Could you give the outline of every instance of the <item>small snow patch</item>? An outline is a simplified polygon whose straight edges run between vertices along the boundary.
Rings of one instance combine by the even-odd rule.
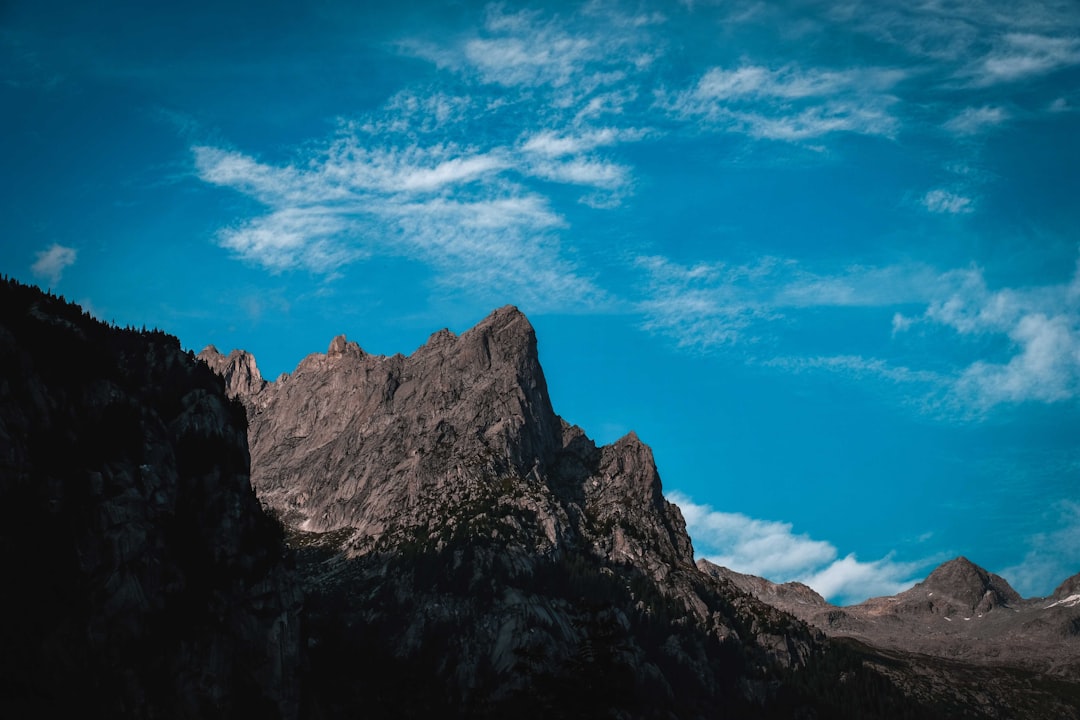
[[[1069,607],[1077,606],[1080,602],[1080,594],[1073,594],[1063,599],[1050,604],[1044,609],[1048,609],[1056,606]]]

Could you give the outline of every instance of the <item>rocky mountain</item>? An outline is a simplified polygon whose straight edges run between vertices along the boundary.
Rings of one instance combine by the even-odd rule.
[[[1050,598],[1023,599],[1002,577],[989,572],[961,556],[936,568],[924,581],[894,596],[873,598],[853,606],[836,607],[819,598],[791,590],[799,587],[797,583],[778,585],[761,578],[737,574],[701,559],[698,567],[714,577],[726,578],[756,597],[799,618],[831,636],[855,638],[882,648],[989,665],[1006,664],[1080,682],[1080,575],[1067,579]]]
[[[751,575],[739,573],[702,559],[697,561],[697,567],[710,576],[726,581],[748,594],[770,605],[795,614],[793,608],[823,608],[830,606],[823,597],[807,585],[798,582],[774,583],[763,578]]]
[[[375,357],[341,336],[273,383],[261,384],[250,354],[206,349],[199,356],[220,372],[248,408],[253,484],[263,502],[292,527],[307,577],[314,632],[313,666],[356,669],[387,695],[396,677],[416,674],[418,663],[436,681],[392,695],[382,712],[410,706],[416,712],[498,716],[598,703],[630,714],[684,705],[682,717],[709,716],[712,702],[737,715],[764,703],[785,707],[805,700],[782,698],[753,668],[801,669],[821,647],[804,625],[742,594],[732,598],[698,572],[680,511],[664,499],[651,451],[633,433],[603,448],[553,413],[529,320],[513,307],[505,307],[459,337],[441,330],[410,356]],[[346,708],[353,701],[324,686],[320,708]],[[367,604],[342,607],[344,597],[368,597]],[[711,664],[730,666],[732,673],[717,676]]]
[[[4,279],[0,285],[0,560],[7,580],[0,596],[0,717],[295,718],[300,708],[300,623],[301,591],[285,556],[280,527],[262,512],[250,485],[243,407],[227,399],[221,380],[165,333],[123,330],[101,324],[60,299]]]
[[[1052,601],[1051,605],[1057,607],[1075,607],[1080,604],[1080,572],[1062,582],[1049,599]]]
[[[837,611],[803,585],[778,586],[696,564],[680,511],[665,500],[651,450],[633,434],[602,447],[554,414],[528,320],[514,308],[501,308],[461,337],[440,330],[410,356],[374,357],[341,336],[273,383],[264,381],[251,354],[204,349],[199,363],[169,335],[105,327],[60,299],[7,282],[0,289],[0,554],[11,579],[0,599],[0,716],[231,717],[335,718],[356,717],[823,718],[1080,717],[1080,692],[1071,675],[916,654],[810,625],[756,597],[826,613]],[[950,623],[970,609],[997,618],[1022,605],[1005,583],[973,566],[956,565],[924,588]],[[1066,582],[1033,620],[1073,617],[1078,580]]]
[[[633,434],[600,448],[580,429],[561,421],[551,406],[530,323],[517,309],[506,306],[460,336],[441,330],[409,356],[372,356],[342,336],[273,383],[263,383],[250,354],[206,349],[199,356],[220,373],[248,409],[253,483],[262,501],[290,527],[306,586],[315,715],[342,716],[362,705],[369,716],[565,717],[1001,717],[1080,716],[1057,692],[988,670],[927,664],[911,654],[885,653],[844,637],[832,641],[773,606],[832,607],[805,585],[780,586],[730,573],[704,572],[695,562],[680,511],[665,500],[651,451]]]

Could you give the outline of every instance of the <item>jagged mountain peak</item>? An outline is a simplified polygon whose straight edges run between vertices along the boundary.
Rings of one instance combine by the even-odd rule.
[[[536,335],[533,326],[524,314],[516,306],[507,305],[492,312],[474,326],[458,336],[446,329],[436,332],[415,354],[426,354],[432,352],[450,352],[453,348],[462,355],[462,359],[476,364],[485,370],[494,366],[507,366],[530,372],[539,371]]]
[[[412,520],[395,521],[398,526],[415,522],[427,495],[448,493],[461,501],[479,492],[474,486],[479,476],[501,475],[538,480],[555,463],[563,430],[550,402],[532,325],[516,307],[508,306],[495,311],[460,336],[444,329],[436,332],[411,355],[369,355],[344,335],[334,337],[325,354],[309,354],[284,381],[260,385],[242,382],[235,377],[249,369],[247,364],[222,359],[219,353],[206,352],[205,361],[225,377],[230,391],[248,405],[253,463],[252,480],[267,502],[290,517],[302,516],[303,528],[322,531],[351,525],[374,537],[387,527],[386,503],[404,504]],[[312,474],[309,468],[313,462],[326,473]]]
[[[531,335],[535,332],[530,322],[524,313],[514,305],[508,304],[492,311],[474,327],[474,330],[487,328],[496,329],[506,329],[517,330]]]
[[[222,353],[212,344],[204,348],[197,356],[226,381],[226,393],[231,397],[240,396],[251,396],[261,392],[267,383],[262,377],[253,354],[244,350],[234,349],[227,356]]]
[[[348,342],[346,334],[341,334],[334,337],[329,346],[326,354],[328,358],[338,357],[348,354],[360,357],[364,354],[362,350],[358,344],[354,342]]]
[[[655,547],[657,556],[690,566],[693,554],[679,510],[665,502],[652,450],[633,432],[599,449],[580,429],[567,425],[554,413],[539,360],[534,327],[518,308],[505,305],[459,336],[443,328],[410,355],[367,355],[342,335],[334,338],[326,355],[315,353],[305,358],[285,382],[272,383],[259,390],[229,382],[233,366],[214,356],[206,359],[248,403],[253,482],[265,502],[304,530],[322,531],[351,526],[361,537],[375,538],[391,529],[430,524],[436,508],[473,501],[497,485],[502,496],[529,496],[535,488],[549,487],[554,495],[530,502],[528,513],[537,512],[552,544],[567,531],[580,542],[597,543],[598,552],[637,557]],[[571,529],[584,506],[590,514],[591,530]],[[599,535],[586,540],[579,536],[599,530]],[[630,526],[641,532],[625,534]]]

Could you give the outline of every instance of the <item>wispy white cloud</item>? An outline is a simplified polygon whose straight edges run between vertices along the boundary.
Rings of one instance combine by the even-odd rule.
[[[674,338],[679,346],[701,350],[745,340],[744,332],[757,322],[774,318],[775,314],[765,303],[744,290],[747,282],[772,272],[770,260],[758,267],[740,266],[729,267],[722,264],[700,264],[693,266],[683,266],[659,256],[637,258],[637,265],[647,272],[649,285],[646,298],[638,304],[638,311],[644,316],[643,328]]]
[[[923,196],[922,203],[925,208],[931,212],[945,214],[964,214],[971,213],[974,209],[972,198],[939,188],[929,191]]]
[[[1048,110],[1053,113],[1058,113],[1069,112],[1073,109],[1068,100],[1064,97],[1058,97],[1049,104]]]
[[[889,90],[905,77],[905,72],[899,70],[875,68],[839,71],[827,70],[816,70],[806,71],[790,66],[775,70],[761,66],[745,65],[733,70],[713,67],[703,75],[692,92],[693,99],[706,102],[728,100],[745,97],[761,98],[799,99],[813,97],[827,97],[845,93],[864,94]]]
[[[243,258],[275,272],[299,267],[323,274],[374,253],[403,255],[431,263],[441,271],[440,282],[466,289],[514,292],[517,297],[528,297],[534,308],[594,301],[602,294],[562,257],[552,231],[565,223],[542,196],[498,176],[512,164],[507,153],[498,150],[485,153],[444,145],[369,150],[360,145],[360,136],[340,137],[325,154],[310,159],[305,168],[268,166],[240,153],[205,147],[195,148],[196,168],[203,181],[239,190],[267,205],[269,213],[221,232],[220,242]]]
[[[267,212],[221,229],[219,242],[240,257],[276,272],[297,267],[328,275],[341,265],[376,254],[397,253],[431,264],[440,272],[436,282],[479,291],[513,287],[515,295],[547,296],[543,306],[589,304],[605,296],[562,251],[559,237],[568,224],[549,198],[552,183],[576,189],[581,203],[597,208],[616,208],[634,188],[634,168],[617,156],[617,147],[649,135],[622,114],[638,98],[637,80],[664,50],[651,32],[667,20],[658,13],[627,13],[614,3],[592,2],[570,17],[537,10],[512,11],[499,4],[489,5],[475,31],[431,40],[413,38],[399,43],[402,52],[429,60],[455,76],[452,93],[439,84],[400,90],[379,111],[342,124],[321,150],[301,150],[293,163],[265,163],[246,153],[205,146],[193,148],[196,172],[203,181],[242,192],[264,205]],[[489,131],[493,124],[516,129],[517,140]]]
[[[872,2],[829,3],[827,12],[833,23],[841,23],[877,39],[899,46],[914,56],[944,63],[971,63],[973,57],[978,58],[975,67],[992,58],[1008,56],[1017,36],[1052,37],[1076,32],[1080,27],[1080,19],[1073,4],[1066,2],[1046,2],[1042,0],[1018,0],[1010,3],[997,0],[963,0],[956,2],[906,2],[902,0],[877,0]]]
[[[889,136],[894,134],[898,126],[898,121],[882,108],[867,107],[854,103],[829,103],[822,106],[805,109],[794,115],[774,116],[752,112],[732,112],[727,114],[730,119],[730,129],[756,138],[794,142],[817,138],[835,132],[850,132],[859,134]]]
[[[482,25],[474,34],[443,40],[436,44],[414,39],[401,44],[405,52],[424,58],[481,84],[498,85],[510,90],[539,91],[544,92],[548,111],[572,110],[580,113],[588,106],[592,115],[598,114],[606,104],[612,112],[620,112],[621,101],[634,97],[633,78],[652,65],[662,51],[662,44],[650,29],[664,23],[664,17],[657,13],[625,14],[616,5],[593,2],[570,16],[553,15],[536,10],[509,11],[501,4],[488,5]]]
[[[1080,267],[1070,281],[1060,285],[990,290],[979,268],[940,272],[923,265],[902,265],[879,268],[851,267],[834,276],[809,273],[793,261],[768,258],[755,265],[727,266],[719,263],[685,266],[657,256],[637,259],[648,280],[646,298],[637,305],[644,329],[673,338],[680,347],[704,351],[757,341],[783,318],[786,325],[797,322],[803,310],[817,308],[894,308],[888,329],[895,338],[920,324],[952,329],[956,350],[964,346],[966,336],[1007,339],[1009,348],[1004,358],[988,358],[943,370],[941,345],[927,351],[932,370],[849,352],[806,356],[783,354],[754,361],[763,365],[791,371],[831,371],[855,377],[875,377],[896,384],[920,384],[936,398],[930,406],[940,409],[942,403],[983,413],[998,404],[1034,401],[1050,403],[1080,398]],[[901,308],[924,307],[920,315]],[[949,342],[936,335],[935,342]]]
[[[36,253],[36,261],[31,265],[31,270],[35,276],[43,278],[48,281],[50,285],[56,285],[61,279],[64,271],[69,267],[74,264],[77,258],[77,249],[54,243],[47,249]]]
[[[819,69],[803,70],[790,65],[776,70],[758,65],[744,65],[734,69],[713,68],[705,72],[693,87],[669,97],[661,95],[659,103],[680,119],[708,124],[761,139],[800,141],[836,132],[891,136],[898,129],[898,122],[889,109],[897,100],[890,92],[905,76],[904,71],[882,68],[835,71]]]
[[[368,119],[363,126],[363,130],[371,134],[378,133],[433,133],[455,125],[466,119],[469,112],[475,110],[476,100],[468,95],[451,95],[442,91],[436,86],[420,90],[408,88],[397,93],[387,101],[384,114],[378,117]]]
[[[485,26],[488,36],[470,39],[463,46],[464,59],[479,72],[484,81],[510,86],[517,85],[552,85],[558,87],[567,85],[587,61],[595,58],[597,49],[590,39],[565,33],[561,24],[554,20],[542,20],[540,12],[528,11],[507,14],[501,6],[490,6]]]
[[[817,371],[823,370],[847,375],[855,379],[878,378],[894,383],[916,383],[926,385],[940,385],[951,380],[936,372],[924,370],[915,370],[905,366],[892,364],[886,360],[879,358],[868,358],[857,355],[837,355],[831,356],[797,357],[779,357],[761,361],[763,366],[780,368],[792,372]]]
[[[987,130],[1001,125],[1009,119],[1009,114],[1004,108],[996,106],[983,106],[981,107],[970,107],[957,114],[947,121],[944,126],[947,130],[958,135],[973,135],[981,133]]]
[[[222,246],[235,252],[240,258],[260,264],[274,273],[300,268],[306,268],[318,273],[329,274],[366,255],[361,249],[351,247],[344,236],[356,227],[347,218],[343,217],[334,209],[323,207],[302,207],[284,205],[269,214],[221,231],[219,238]]]
[[[1032,0],[1005,2],[998,0],[961,0],[954,2],[904,2],[900,0],[857,1],[818,4],[834,31],[866,33],[879,42],[895,45],[912,57],[908,62],[898,58],[895,62],[917,76],[916,90],[935,87],[949,90],[949,99],[927,103],[920,99],[909,114],[898,110],[907,128],[929,118],[925,111],[949,113],[966,97],[983,99],[992,94],[1002,99],[1022,88],[1024,93],[1012,97],[1019,108],[1032,101],[1030,81],[1080,64],[1080,14],[1075,3]],[[951,130],[960,134],[973,134],[999,124],[1007,118],[973,114],[956,119]]]
[[[892,594],[911,586],[916,581],[915,573],[926,564],[897,562],[890,556],[869,562],[860,562],[853,553],[839,559],[837,548],[829,542],[814,539],[805,534],[794,533],[791,523],[754,519],[743,514],[717,511],[707,504],[699,504],[683,493],[674,490],[666,495],[681,509],[698,555],[727,568],[781,582],[796,580],[805,583],[831,601],[844,603],[857,602],[872,596]]]
[[[1019,81],[1035,76],[1043,75],[1068,66],[1080,64],[1080,38],[1051,36],[1033,33],[1013,33],[1005,33],[1000,43],[987,55],[966,71],[975,86],[986,86]]]
[[[793,260],[768,257],[752,264],[734,265],[700,263],[693,266],[685,266],[660,256],[637,258],[637,266],[646,272],[648,284],[644,300],[637,305],[644,318],[643,328],[673,337],[681,347],[706,349],[737,342],[750,342],[758,339],[762,325],[785,318],[792,311],[811,308],[874,307],[926,302],[949,288],[951,280],[922,265],[894,266],[880,268],[853,266],[838,274],[824,275],[806,270]]]
[[[1011,344],[1010,357],[1004,362],[976,361],[962,371],[954,388],[958,399],[985,410],[1001,403],[1033,401],[1054,402],[1067,400],[1080,396],[1080,265],[1068,284],[990,291],[980,270],[975,268],[950,274],[956,282],[953,292],[929,304],[923,319],[951,328],[961,336],[986,335],[1006,336]]]
[[[601,147],[611,146],[620,143],[638,141],[647,133],[638,129],[605,126],[586,130],[572,130],[561,134],[550,130],[543,130],[530,135],[521,146],[523,152],[549,158],[557,158],[572,155],[579,155]]]

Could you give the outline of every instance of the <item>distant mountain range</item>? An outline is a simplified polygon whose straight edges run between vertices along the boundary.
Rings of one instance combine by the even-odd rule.
[[[58,298],[6,281],[0,291],[0,506],[0,558],[17,579],[0,614],[0,716],[40,716],[68,710],[119,717],[922,718],[1080,718],[1080,577],[1071,578],[1050,598],[1024,601],[1001,579],[960,558],[944,565],[918,586],[897,596],[837,609],[804,585],[773,583],[697,562],[679,509],[665,500],[650,449],[633,434],[602,447],[554,414],[530,323],[515,307],[501,308],[460,337],[443,329],[410,356],[376,357],[340,336],[274,382],[264,381],[251,354],[206,348],[196,359],[167,335],[105,327]]]
[[[1065,678],[1080,678],[1080,573],[1068,579],[1048,598],[1023,599],[1005,580],[961,557],[940,565],[922,582],[896,596],[876,598],[848,607],[831,606],[813,590],[799,583],[776,584],[757,577],[741,574],[700,559],[697,566],[711,576],[723,579],[759,599],[789,613],[835,637],[853,637],[882,648],[992,665],[1009,664]]]

